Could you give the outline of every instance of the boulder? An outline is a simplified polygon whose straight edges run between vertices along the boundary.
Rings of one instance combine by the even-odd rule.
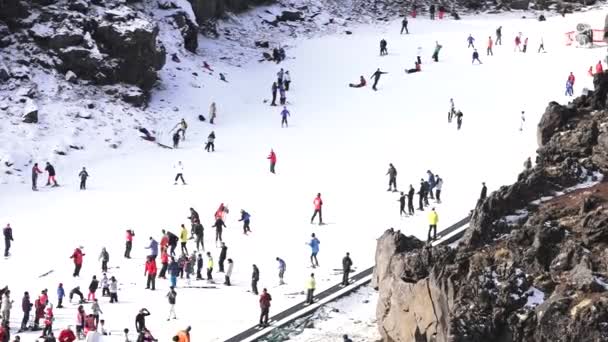
[[[513,2],[512,0],[509,6],[511,9],[518,10],[528,10],[530,4],[529,0],[514,0]]]
[[[189,51],[195,53],[198,47],[198,25],[190,19],[189,15],[184,11],[179,11],[171,15],[174,21],[180,32],[180,33],[184,40],[184,47]]]
[[[277,22],[296,21],[302,21],[304,20],[303,15],[303,13],[299,11],[283,11],[280,15],[276,16],[276,20]]]
[[[72,83],[76,84],[78,79],[76,74],[70,70],[68,70],[65,75],[65,80],[71,83]]]
[[[90,5],[88,1],[84,0],[69,0],[68,10],[69,9],[70,10],[79,12],[85,14],[88,12]]]
[[[537,127],[537,144],[541,147],[548,142],[550,137],[554,135],[557,131],[561,129],[568,120],[577,113],[573,109],[561,105],[556,102],[550,102]]]
[[[255,41],[254,43],[256,47],[263,48],[269,48],[270,45],[268,41]]]
[[[176,4],[173,0],[157,0],[158,7],[161,9],[175,9],[179,7]]]
[[[29,99],[27,99],[25,106],[23,110],[22,121],[25,123],[38,123],[38,108],[36,104],[33,100]]]
[[[133,87],[126,89],[120,95],[122,100],[136,107],[141,107],[148,102],[148,94],[144,92],[140,89]]]
[[[10,73],[8,68],[0,59],[0,82],[6,82],[10,77]]]

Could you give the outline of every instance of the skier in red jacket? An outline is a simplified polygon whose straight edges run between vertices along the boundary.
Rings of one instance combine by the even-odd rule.
[[[262,327],[268,326],[269,313],[269,309],[271,305],[270,303],[272,299],[266,288],[265,289],[264,287],[263,292],[260,296],[259,302],[261,310],[260,318],[259,323]]]
[[[603,72],[603,68],[601,60],[596,64],[596,73],[598,74],[602,74]]]
[[[567,80],[568,80],[568,83],[569,81],[572,87],[574,86],[575,78],[575,77],[571,71],[570,73]]]
[[[75,266],[74,270],[73,277],[78,277],[82,266],[83,258],[84,254],[81,249],[83,247],[78,247],[80,248],[76,248],[70,258],[74,259],[73,261]]]
[[[319,193],[318,193],[313,202],[315,209],[315,210],[312,217],[311,218],[311,223],[312,225],[313,221],[317,214],[319,215],[319,225],[323,225],[322,218],[322,208],[323,202],[321,198],[321,194]]]
[[[274,174],[275,174],[275,167],[277,159],[275,152],[271,148],[270,155],[266,158],[270,160],[270,172]]]
[[[156,290],[155,289],[155,280],[157,272],[157,266],[154,258],[150,256],[149,255],[148,259],[145,264],[145,271],[144,275],[147,275],[147,285],[146,289]]]
[[[61,342],[72,342],[76,340],[76,337],[73,331],[71,330],[69,326],[67,328],[61,331],[58,337],[58,341]]]

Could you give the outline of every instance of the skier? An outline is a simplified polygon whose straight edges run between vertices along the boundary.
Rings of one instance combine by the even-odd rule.
[[[435,192],[435,196],[437,203],[441,203],[441,201],[440,197],[443,184],[443,179],[438,175],[436,175]]]
[[[425,194],[425,183],[423,179],[421,179],[420,182],[420,187],[418,192],[417,193],[419,196],[419,206],[418,210],[423,211],[424,211],[423,204],[423,202]]]
[[[59,185],[58,184],[56,180],[56,173],[54,167],[48,162],[46,163],[45,172],[46,170],[48,174],[47,185],[46,183],[47,186],[51,185],[51,181],[53,183],[52,187],[56,187]]]
[[[515,38],[515,46],[514,51],[517,50],[520,52],[522,51],[520,46],[521,42],[521,38],[520,35],[517,35]]]
[[[603,72],[603,66],[601,60],[596,64],[596,74],[603,74],[604,70]]]
[[[57,308],[63,308],[62,301],[63,303],[63,299],[65,296],[65,291],[62,283],[60,283],[58,284],[57,293],[58,303]]]
[[[259,280],[259,271],[258,267],[254,264],[253,263],[252,280],[251,286],[252,288],[252,293],[256,295],[258,294],[257,285],[257,284]]]
[[[176,298],[177,294],[174,288],[175,287],[170,287],[170,289],[166,296],[168,298],[169,306],[170,306],[169,313],[167,320],[168,321],[170,320],[172,315],[174,320],[176,319],[175,307],[176,303]]]
[[[542,37],[541,36],[540,46],[539,44],[538,53],[542,52],[541,51],[541,49],[544,53],[545,52],[544,45],[544,41]]]
[[[474,47],[474,43],[475,39],[472,36],[471,34],[470,34],[467,39],[468,45],[467,47],[470,48],[476,48]]]
[[[109,297],[109,280],[106,273],[103,273],[102,276],[102,280],[101,278],[100,284],[102,288],[102,297]]]
[[[275,167],[277,160],[276,154],[275,153],[273,149],[271,149],[269,156],[266,158],[270,160],[270,172],[274,174],[275,174]]]
[[[170,283],[172,287],[176,287],[177,279],[178,274],[179,276],[180,270],[179,265],[177,261],[176,261],[174,257],[171,257],[171,261],[169,264],[168,269],[170,276]]]
[[[342,282],[342,286],[348,286],[349,284],[349,274],[351,270],[352,265],[352,261],[350,257],[350,254],[347,252],[345,256],[342,260],[343,274]]]
[[[285,105],[286,103],[286,94],[285,89],[283,85],[284,84],[279,84],[279,89],[280,105]]]
[[[431,212],[429,214],[429,218],[428,216],[429,222],[429,226],[428,237],[427,241],[431,241],[431,231],[433,231],[433,240],[436,240],[436,236],[438,219],[437,211],[436,213],[435,208],[432,208]]]
[[[428,194],[431,199],[434,199],[433,192],[436,182],[435,175],[429,170],[427,170],[428,181],[427,179],[427,181],[429,185]]]
[[[443,46],[439,44],[437,40],[436,43],[436,45],[434,51],[432,55],[432,59],[436,62],[438,62],[438,56],[440,51],[442,47]]]
[[[322,218],[322,210],[323,202],[321,198],[321,194],[319,193],[318,193],[313,202],[315,209],[310,221],[312,225],[312,223],[317,214],[319,215],[319,225],[323,225]]]
[[[522,110],[521,115],[520,127],[519,130],[521,131],[523,130],[523,126],[525,121],[525,112],[523,111]]]
[[[39,163],[35,163],[32,168],[31,176],[32,178],[32,190],[34,191],[38,191],[37,186],[38,173],[39,174],[44,173],[39,169],[38,164]]]
[[[523,48],[522,52],[525,53],[526,53],[527,49],[528,42],[528,38],[527,37],[524,39]]]
[[[404,17],[402,21],[402,24],[400,34],[403,34],[403,30],[404,32],[405,30],[406,34],[409,34],[408,26],[408,22],[407,17]]]
[[[33,304],[31,303],[29,294],[26,290],[22,299],[22,303],[23,319],[22,319],[20,328],[18,332],[21,332],[26,331],[27,327],[27,323],[29,319],[29,315],[31,310],[33,306]]]
[[[96,299],[95,298],[95,293],[99,286],[99,282],[94,274],[88,288],[89,292],[88,291],[87,299],[88,301]]]
[[[439,8],[438,16],[440,20],[442,20],[445,14],[445,7],[441,5]]]
[[[450,98],[450,111],[448,113],[448,123],[451,123],[453,117],[456,112],[455,111],[455,107],[454,102],[452,98]]]
[[[417,60],[418,64],[422,64],[421,61],[422,52],[422,47],[420,46],[418,47],[417,48]]]
[[[227,256],[227,249],[228,249],[224,242],[222,242],[221,245],[221,249],[219,258],[218,263],[219,267],[219,271],[220,273],[224,273],[224,261],[226,260]]]
[[[177,149],[179,145],[180,137],[179,132],[177,131],[173,133],[172,138],[173,146],[172,144],[173,149]]]
[[[205,146],[205,150],[210,153],[210,149],[213,153],[215,151],[215,147],[214,142],[216,137],[214,131],[212,131],[208,136],[206,145]]]
[[[279,264],[279,268],[278,266],[279,272],[279,285],[283,285],[285,284],[283,278],[284,280],[284,276],[286,269],[286,264],[284,260],[278,257],[276,257],[276,260]]]
[[[99,257],[98,260],[101,260],[102,264],[101,266],[102,272],[107,272],[109,259],[109,254],[104,246],[102,249]]]
[[[385,39],[381,39],[380,44],[380,56],[386,55],[388,54],[387,49],[387,43]]]
[[[228,263],[227,269],[225,275],[225,280],[224,285],[229,286],[231,286],[231,284],[230,280],[233,269],[233,261],[230,257],[227,261]]]
[[[308,305],[313,304],[314,300],[314,292],[316,288],[316,281],[314,275],[315,274],[311,272],[310,277],[306,283],[307,295],[306,304]]]
[[[374,72],[370,78],[374,78],[374,82],[372,88],[374,91],[378,91],[376,87],[380,78],[382,74],[387,74],[387,72],[382,72],[379,67],[377,70],[377,71]]]
[[[248,232],[251,232],[250,225],[250,214],[244,210],[241,210],[241,218],[237,221],[241,222],[242,220],[243,224],[243,232],[246,236]]]
[[[408,211],[409,215],[414,215],[413,196],[414,198],[415,191],[412,185],[410,183],[410,187],[407,195],[408,203]]]
[[[272,99],[271,106],[276,106],[276,98],[278,87],[277,83],[275,82],[274,81],[271,88],[272,94]]]
[[[207,267],[206,272],[207,278],[207,282],[213,282],[212,273],[214,265],[214,262],[212,256],[210,252],[207,252],[206,257],[207,255]]]
[[[134,231],[129,229],[127,230],[126,231],[126,237],[125,250],[124,257],[128,259],[130,259],[130,253],[132,248],[132,244],[134,235]]]
[[[88,172],[87,172],[85,167],[84,166],[79,174],[80,180],[80,190],[86,190],[86,181],[89,176]]]
[[[223,228],[227,228],[221,216],[219,216],[218,218],[217,216],[215,223],[213,224],[213,228],[214,226],[216,230],[216,238],[215,236],[216,247],[218,241],[223,242],[222,237]]]
[[[212,102],[210,106],[209,113],[210,119],[210,123],[213,124],[216,117],[216,111],[217,113],[216,104],[215,102]]]
[[[462,124],[462,120],[463,114],[460,110],[456,112],[457,122],[457,129],[460,130]]]
[[[407,216],[407,214],[405,211],[405,206],[406,196],[403,191],[402,193],[401,191],[400,196],[398,202],[400,202],[400,216]]]
[[[493,41],[491,37],[491,35],[488,39],[487,54],[487,56],[492,55],[493,57],[493,53],[492,49],[493,45]]]
[[[483,64],[482,63],[479,59],[479,54],[476,49],[475,49],[472,55],[472,63],[473,65],[475,61],[478,61],[479,64]]]
[[[103,314],[103,311],[101,309],[97,299],[94,299],[93,303],[91,307],[92,314],[95,320],[95,325],[96,327],[99,323],[100,314]]]
[[[421,65],[417,60],[415,63],[415,68],[411,69],[406,69],[405,71],[407,74],[419,72],[421,71]]]
[[[225,75],[223,73],[219,73],[220,80],[225,82],[228,83],[228,82]]]
[[[386,174],[387,175],[389,175],[389,188],[386,190],[396,192],[397,190],[396,180],[397,172],[396,168],[394,167],[392,163],[389,163],[389,168]]]
[[[281,122],[281,126],[283,129],[284,125],[287,127],[288,127],[288,124],[287,117],[290,116],[290,112],[287,109],[285,105],[283,108],[283,109],[280,114],[281,114],[282,119]]]
[[[109,291],[110,293],[110,303],[113,303],[118,302],[117,296],[118,286],[117,280],[113,275],[110,279]]]
[[[283,77],[283,82],[285,87],[285,91],[289,91],[290,83],[291,83],[291,79],[289,71],[285,71],[284,78]]]
[[[350,82],[349,87],[354,88],[358,88],[365,87],[366,85],[366,81],[365,79],[361,74],[360,79],[360,80],[358,84],[351,83]]]
[[[73,277],[78,277],[80,272],[81,266],[82,268],[83,257],[85,254],[81,251],[82,247],[78,247],[80,248],[76,248],[70,258],[73,259],[74,264],[74,268]]]
[[[567,80],[566,84],[566,88],[565,95],[568,96],[573,96],[573,85],[571,81],[569,80]]]
[[[479,200],[484,201],[487,195],[487,188],[485,182],[482,182],[482,188],[480,194]]]
[[[429,8],[430,19],[433,20],[435,20],[435,5],[433,4],[431,4]]]
[[[145,249],[150,249],[150,254],[147,256],[150,257],[155,260],[158,255],[158,243],[154,238],[150,236],[149,239],[150,243],[149,244]]]
[[[142,308],[138,313],[136,316],[135,320],[135,324],[136,330],[138,333],[142,332],[146,330],[146,321],[145,323],[146,318],[145,317],[150,315],[150,313],[146,308]]]
[[[176,171],[176,175],[174,181],[174,185],[177,185],[178,178],[179,180],[180,178],[184,186],[186,183],[183,177],[184,167],[182,161],[178,161],[178,162],[175,166],[174,164],[174,168]]]
[[[312,233],[310,242],[306,243],[309,245],[311,249],[311,253],[310,257],[311,265],[312,268],[318,267],[319,265],[317,258],[317,255],[319,251],[319,247],[320,243],[319,239],[316,237],[315,233]]]
[[[155,289],[155,281],[157,273],[157,267],[155,259],[150,256],[148,256],[146,261],[145,266],[144,276],[147,276],[146,289],[150,289],[154,291]]]
[[[9,223],[3,230],[4,242],[5,245],[4,256],[7,257],[10,255],[11,242],[14,241],[13,237],[12,228]]]
[[[271,305],[271,303],[270,303],[272,299],[271,295],[268,293],[266,288],[264,288],[259,300],[261,311],[259,322],[260,327],[266,327],[270,324],[268,324],[269,316],[269,309]]]
[[[496,45],[503,45],[501,44],[502,40],[502,26],[499,26],[496,30],[496,42],[495,40]]]

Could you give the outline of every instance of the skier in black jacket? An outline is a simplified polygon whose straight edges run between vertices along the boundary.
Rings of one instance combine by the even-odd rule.
[[[145,321],[145,317],[150,315],[150,313],[146,308],[142,308],[136,316],[135,321],[136,332],[140,332],[145,331],[146,327]]]
[[[80,190],[86,190],[86,181],[89,176],[88,172],[87,172],[85,167],[84,166],[79,174],[80,180]]]
[[[410,215],[414,215],[414,209],[413,200],[415,192],[415,191],[412,185],[410,183],[410,186],[409,191],[407,196],[408,198],[408,211]]]
[[[392,163],[390,163],[389,166],[389,168],[387,172],[387,175],[389,175],[389,188],[386,190],[396,192],[397,190],[396,181],[397,171],[395,167],[394,167]]]
[[[400,34],[403,34],[403,30],[404,32],[405,30],[406,34],[409,34],[408,27],[408,22],[407,17],[404,17],[403,21],[402,19],[402,25],[401,29]]]
[[[58,185],[58,183],[56,181],[56,173],[54,167],[48,161],[46,164],[45,171],[47,171],[48,175],[47,184],[45,185],[50,186],[51,184],[52,181],[53,183],[53,187],[59,186]]]
[[[219,266],[219,271],[220,273],[224,273],[224,261],[226,260],[227,254],[227,249],[228,249],[224,242],[222,242],[221,245],[221,249],[218,262]]]
[[[215,222],[213,226],[216,228],[216,237],[215,242],[216,240],[216,247],[218,241],[223,242],[222,237],[223,228],[226,228],[226,226],[224,222],[221,217],[218,217]]]
[[[405,206],[406,196],[404,192],[401,192],[400,195],[400,197],[398,201],[400,202],[400,216],[407,216],[407,214],[405,211]]]
[[[351,270],[352,265],[352,261],[350,257],[350,254],[347,252],[345,257],[342,259],[343,273],[342,286],[345,286],[349,285],[349,274]]]
[[[278,87],[277,82],[274,82],[271,88],[272,94],[272,101],[270,105],[272,106],[276,106],[276,98]]]
[[[373,90],[377,91],[377,89],[376,87],[382,74],[387,74],[387,72],[382,72],[378,67],[377,71],[374,72],[370,78],[374,78],[374,82],[372,88]]]
[[[425,183],[423,179],[421,179],[420,183],[420,187],[418,192],[417,193],[419,196],[419,206],[418,210],[424,211],[423,203],[425,187]]]
[[[166,232],[169,242],[170,250],[170,254],[171,256],[175,256],[175,250],[179,240],[177,236],[171,232]]]
[[[194,225],[194,229],[193,234],[196,238],[195,241],[197,250],[202,249],[204,252],[204,229],[203,225],[199,222]],[[200,249],[199,249],[199,245],[200,245]]]
[[[11,246],[11,242],[14,241],[13,238],[12,229],[9,223],[3,230],[3,234],[4,238],[5,246],[4,256],[8,258],[9,254]]]

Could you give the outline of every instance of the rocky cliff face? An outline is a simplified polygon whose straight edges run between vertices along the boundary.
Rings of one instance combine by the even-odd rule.
[[[602,176],[608,172],[608,73],[594,77],[595,91],[578,98],[567,106],[550,103],[538,126],[538,154],[535,167],[523,171],[513,185],[501,187],[475,208],[469,228],[457,248],[441,247],[431,248],[416,239],[391,230],[387,231],[378,241],[374,282],[380,293],[377,311],[379,329],[385,341],[421,342],[518,341],[608,341],[608,183],[601,182]]]

